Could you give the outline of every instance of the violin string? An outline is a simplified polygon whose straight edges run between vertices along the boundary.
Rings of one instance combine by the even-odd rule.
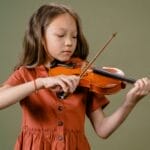
[[[118,33],[113,33],[111,37],[106,43],[96,54],[91,60],[83,69],[83,70],[80,75],[80,78],[82,78],[90,67],[95,61],[97,58],[104,50],[109,44],[116,35]]]

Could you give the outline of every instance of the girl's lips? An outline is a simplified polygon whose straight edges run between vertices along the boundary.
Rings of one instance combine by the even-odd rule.
[[[72,52],[68,50],[61,52],[64,54],[72,54]]]

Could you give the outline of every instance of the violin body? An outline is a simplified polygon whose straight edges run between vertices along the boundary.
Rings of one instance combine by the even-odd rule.
[[[90,70],[89,68],[81,79],[80,78],[79,86],[87,88],[91,91],[98,94],[107,95],[113,94],[119,91],[124,88],[125,88],[125,83],[120,80],[109,77],[95,73],[94,74],[94,69],[90,68]],[[76,75],[80,76],[81,73],[83,69],[82,65],[83,65],[82,61],[79,59],[73,59],[73,63],[75,60],[76,64],[74,62],[72,66],[68,65],[62,65],[60,64],[55,67],[51,68],[50,68],[49,72],[49,76],[54,76],[63,74],[66,75]],[[105,67],[102,69],[110,73],[117,74],[121,72],[123,72],[122,71],[116,68],[109,67]]]

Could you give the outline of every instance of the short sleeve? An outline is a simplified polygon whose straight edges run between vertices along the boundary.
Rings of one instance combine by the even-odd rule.
[[[109,100],[104,96],[99,94],[96,94],[92,92],[91,91],[88,95],[87,103],[87,107],[86,112],[88,116],[91,112],[92,112],[99,108],[105,109],[104,108],[109,104]]]
[[[22,77],[22,72],[23,72],[22,68],[19,69],[14,71],[10,76],[4,83],[5,84],[3,85],[8,84],[12,86],[18,85],[19,84],[24,83],[24,81]]]

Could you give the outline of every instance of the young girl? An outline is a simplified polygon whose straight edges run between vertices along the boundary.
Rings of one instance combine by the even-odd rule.
[[[105,116],[103,109],[109,102],[105,96],[91,92],[87,88],[79,87],[78,86],[80,78],[74,75],[63,75],[63,71],[61,75],[50,76],[48,72],[58,65],[58,63],[69,64],[77,60],[78,66],[84,64],[88,55],[88,45],[82,31],[78,15],[71,9],[63,5],[50,4],[41,6],[32,16],[29,22],[24,39],[24,54],[19,64],[14,72],[3,85],[0,90],[0,108],[2,109],[19,102],[23,111],[22,129],[15,146],[15,150],[89,150],[90,148],[89,144],[85,136],[84,131],[85,115],[87,114],[97,134],[102,138],[106,138],[111,135],[126,118],[140,99],[149,94],[150,90],[150,81],[148,78],[144,78],[137,80],[132,89],[129,91],[124,99],[123,103],[111,116]],[[63,92],[70,94],[62,100],[58,97],[57,93]]]

